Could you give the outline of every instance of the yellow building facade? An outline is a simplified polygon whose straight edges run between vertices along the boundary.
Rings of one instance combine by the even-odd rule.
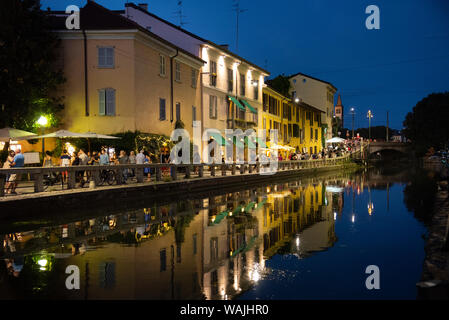
[[[270,130],[278,130],[278,145],[285,146],[291,147],[293,152],[301,153],[314,154],[321,152],[322,148],[321,111],[303,102],[296,103],[267,85],[263,90],[263,105],[262,112],[259,113],[259,129],[263,129],[267,130],[267,137]]]

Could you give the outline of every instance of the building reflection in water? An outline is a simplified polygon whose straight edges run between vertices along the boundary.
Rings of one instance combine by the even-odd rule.
[[[333,246],[337,239],[335,232],[335,221],[342,213],[344,188],[349,186],[354,191],[360,188],[359,183],[343,179],[332,181],[311,180],[306,183],[298,181],[274,184],[268,186],[201,199],[176,203],[137,210],[120,215],[101,216],[82,221],[25,232],[3,235],[3,244],[0,285],[0,298],[30,298],[34,297],[68,299],[205,299],[222,300],[235,298],[255,285],[270,273],[264,262],[275,255],[294,255],[301,259],[313,253]],[[71,264],[80,268],[81,290],[70,290],[65,289],[66,268]]]

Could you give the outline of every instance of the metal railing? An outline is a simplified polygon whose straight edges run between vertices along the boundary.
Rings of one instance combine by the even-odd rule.
[[[100,183],[104,176],[104,172],[112,172],[114,186],[126,183],[160,183],[193,179],[241,175],[248,174],[261,174],[270,170],[270,164],[258,162],[254,163],[245,162],[229,164],[224,163],[208,164],[142,164],[78,166],[62,167],[40,167],[0,169],[0,197],[5,197],[5,186],[7,175],[17,174],[18,194],[40,193],[46,191],[52,191],[71,190],[81,188],[101,188]],[[294,160],[277,162],[276,172],[326,167],[338,165],[351,161],[352,153],[342,157],[311,160]],[[49,177],[60,177],[58,181],[49,185]],[[60,180],[64,171],[67,176],[66,182]],[[150,172],[150,178],[146,177],[145,169]],[[24,175],[28,179],[21,180]]]

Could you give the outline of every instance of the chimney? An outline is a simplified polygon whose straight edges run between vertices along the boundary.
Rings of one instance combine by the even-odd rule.
[[[148,3],[141,3],[137,5],[142,9],[146,11],[148,11]]]

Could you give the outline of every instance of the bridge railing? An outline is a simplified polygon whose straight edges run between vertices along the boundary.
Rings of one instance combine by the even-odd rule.
[[[224,163],[204,164],[152,164],[100,165],[60,167],[40,167],[0,169],[0,197],[5,196],[5,189],[8,185],[7,178],[11,175],[16,175],[17,189],[20,194],[38,193],[46,191],[58,191],[66,189],[70,190],[87,187],[92,188],[97,188],[104,177],[104,173],[111,172],[113,177],[113,185],[122,185],[128,177],[133,176],[129,182],[136,183],[158,183],[219,176],[269,173],[274,168],[268,163],[257,162],[253,163],[244,162],[228,164]],[[351,160],[351,153],[341,157],[312,160],[277,161],[277,166],[274,173],[292,170],[299,170],[339,165]],[[67,176],[65,183],[61,179],[63,172]],[[106,181],[102,181],[102,186],[107,185]],[[28,178],[22,180],[23,175]]]

